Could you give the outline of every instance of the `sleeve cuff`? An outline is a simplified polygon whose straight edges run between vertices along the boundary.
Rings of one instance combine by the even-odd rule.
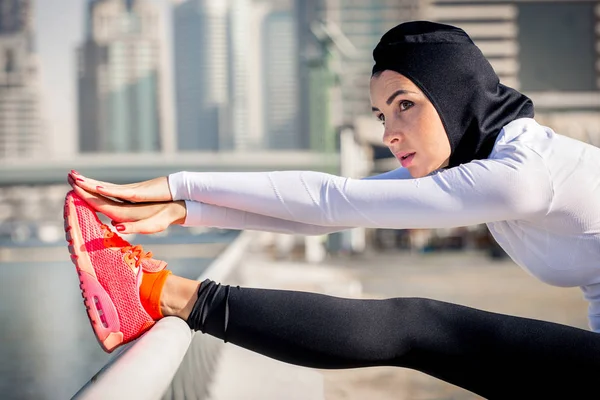
[[[186,200],[185,202],[186,208],[186,217],[184,222],[181,226],[187,227],[202,226],[202,208],[203,204],[198,202]]]
[[[185,172],[179,172],[168,175],[168,182],[169,188],[173,201],[184,200],[185,198]]]

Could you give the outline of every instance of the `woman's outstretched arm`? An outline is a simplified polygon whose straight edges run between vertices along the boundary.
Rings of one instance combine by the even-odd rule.
[[[420,179],[351,179],[318,172],[300,171],[217,173],[180,172],[169,176],[169,184],[173,200],[193,200],[199,202],[311,225],[401,229],[458,227],[505,220],[534,218],[546,214],[551,204],[552,190],[548,171],[539,155],[523,145],[505,146],[498,159],[478,160]]]
[[[166,177],[133,184],[119,185],[93,180],[73,171],[68,175],[68,181],[78,195],[97,211],[106,215],[119,225],[122,230],[128,233],[153,233],[161,231],[173,223],[189,226],[201,226],[242,230],[254,230],[290,234],[321,235],[352,228],[344,226],[321,225],[288,220],[227,207],[189,200],[173,202]],[[378,180],[411,179],[407,169],[399,168],[385,173],[364,178],[364,180]]]
[[[191,201],[185,201],[187,215],[183,226],[201,226],[224,229],[249,230],[288,234],[297,234],[309,236],[315,236],[327,234],[348,229],[350,227],[324,226],[287,220],[220,206]]]
[[[187,215],[184,226],[203,226],[227,229],[248,230],[254,230],[290,234],[313,235],[320,235],[327,234],[352,228],[343,226],[325,226],[299,222],[257,214],[232,208],[224,207],[192,201],[186,200]],[[385,173],[363,178],[363,180],[402,179],[411,179],[410,175],[405,168],[399,168]]]

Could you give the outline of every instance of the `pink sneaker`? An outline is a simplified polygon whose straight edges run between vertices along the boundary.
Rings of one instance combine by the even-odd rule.
[[[133,246],[100,221],[94,209],[71,190],[65,197],[64,217],[66,237],[71,258],[77,269],[83,298],[92,327],[100,345],[106,352],[110,353],[119,346],[136,339],[154,325],[155,321],[146,311],[140,301],[139,292],[143,271],[155,272],[165,268],[166,262],[152,259],[152,253],[144,251],[141,246]]]

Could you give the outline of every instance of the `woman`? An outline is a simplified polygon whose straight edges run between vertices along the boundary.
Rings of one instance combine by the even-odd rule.
[[[90,288],[102,302],[104,320],[95,323],[95,332],[106,351],[133,339],[164,315],[179,315],[193,328],[285,362],[319,368],[351,368],[371,366],[397,366],[415,369],[489,398],[526,398],[563,395],[576,396],[589,393],[600,367],[600,275],[600,153],[600,149],[560,135],[534,121],[533,104],[526,96],[501,84],[490,65],[465,32],[457,27],[423,21],[400,24],[385,34],[374,51],[375,62],[370,87],[373,114],[385,125],[383,140],[403,167],[362,181],[313,172],[225,173],[179,173],[127,186],[99,182],[72,172],[69,179],[73,189],[66,201],[67,234],[82,280],[82,289]],[[109,216],[119,233],[154,233],[176,224],[320,235],[352,227],[389,228],[441,228],[486,223],[494,237],[516,263],[546,283],[559,286],[580,286],[589,304],[590,331],[547,322],[492,313],[438,301],[416,298],[377,300],[344,299],[309,293],[221,286],[209,280],[200,283],[173,276],[160,261],[123,241],[97,220],[94,210]],[[111,197],[135,203],[114,202]]]

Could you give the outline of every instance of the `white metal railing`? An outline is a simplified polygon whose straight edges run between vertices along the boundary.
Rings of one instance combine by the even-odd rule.
[[[202,398],[199,392],[207,392],[210,379],[222,342],[203,334],[196,335],[191,331],[186,322],[176,317],[166,317],[157,322],[150,330],[137,340],[125,346],[92,378],[76,393],[73,399],[82,400],[110,399],[115,400],[144,400],[182,398],[176,394],[195,390],[195,398]],[[220,254],[198,278],[199,282],[207,278],[219,282],[226,281],[238,264],[257,233],[250,231],[244,231]],[[199,374],[195,371],[193,379],[194,385],[191,389],[184,387],[190,381],[185,379],[186,371],[190,363],[203,372]],[[194,354],[187,354],[190,347],[194,347]],[[193,340],[194,346],[189,347]]]

